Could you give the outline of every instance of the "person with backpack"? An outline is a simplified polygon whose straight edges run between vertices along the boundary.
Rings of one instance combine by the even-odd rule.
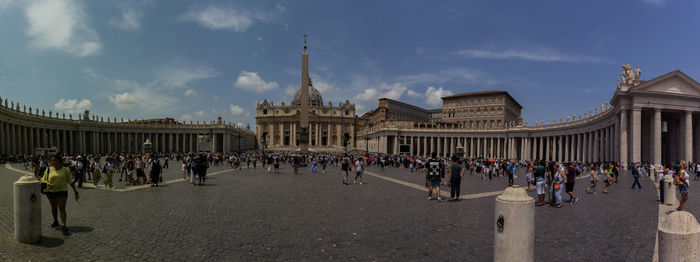
[[[433,200],[432,195],[433,190],[436,190],[437,196],[437,201],[441,202],[442,199],[440,193],[440,174],[444,172],[444,167],[441,162],[437,158],[437,153],[432,151],[430,159],[426,162],[426,171],[425,184],[428,189],[428,200]]]
[[[159,159],[156,156],[151,163],[151,171],[150,173],[151,177],[150,179],[151,183],[151,187],[157,187],[159,184],[161,174],[162,170]]]
[[[464,174],[464,167],[459,163],[459,159],[456,155],[452,155],[452,164],[450,168],[450,178],[449,178],[451,190],[450,199],[449,201],[459,201],[460,192],[461,186],[461,179]]]

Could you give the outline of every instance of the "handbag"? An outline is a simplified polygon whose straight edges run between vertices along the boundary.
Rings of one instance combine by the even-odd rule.
[[[558,190],[559,189],[561,188],[561,184],[559,183],[555,183],[554,185],[554,189]]]

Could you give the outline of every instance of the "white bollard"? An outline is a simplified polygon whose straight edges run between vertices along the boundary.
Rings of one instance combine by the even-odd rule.
[[[14,203],[14,228],[15,238],[18,242],[25,243],[35,243],[41,240],[41,199],[42,195],[40,191],[41,186],[41,182],[33,176],[27,175],[22,177],[13,183]]]
[[[673,179],[672,177],[667,175],[668,176],[664,176],[663,184],[664,196],[664,204],[667,205],[676,205],[679,203],[676,196],[676,187],[673,183]]]
[[[665,261],[700,261],[700,226],[695,218],[691,213],[684,211],[678,211],[670,214],[660,226],[658,230],[658,257],[660,262]]]
[[[503,194],[497,197],[495,206],[494,237],[494,261],[498,262],[523,261],[534,261],[534,238],[535,216],[535,200],[527,194],[524,188],[520,188],[518,184],[506,189]]]

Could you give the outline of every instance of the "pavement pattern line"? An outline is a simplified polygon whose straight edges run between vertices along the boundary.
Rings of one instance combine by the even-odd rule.
[[[103,187],[97,187],[91,183],[84,182],[83,186],[87,188],[94,189],[99,189],[112,191],[119,192],[126,192],[141,189],[151,188],[150,184],[148,184],[133,186],[127,187],[129,188],[110,189]],[[6,163],[5,167],[10,170],[19,173],[32,176],[35,175],[31,172],[17,169],[13,167],[8,163]],[[178,178],[174,179],[168,180],[158,184],[164,184],[164,185],[176,183],[181,182],[189,182],[189,180],[181,179]],[[213,176],[226,173],[235,171],[237,169],[233,169],[229,170],[222,170],[206,174],[207,178],[209,176]],[[116,183],[121,183],[117,181]]]
[[[409,187],[426,192],[429,190],[424,186],[389,177],[379,175],[375,173],[369,171],[365,171],[364,173],[377,178]],[[485,192],[465,195],[460,195],[459,198],[463,200],[472,199],[476,199],[480,198],[489,197],[502,194],[505,190],[501,190],[497,191]],[[450,191],[446,192],[445,190],[441,190],[440,195],[446,198],[450,198]],[[575,178],[578,180],[586,178],[591,175],[586,175]]]

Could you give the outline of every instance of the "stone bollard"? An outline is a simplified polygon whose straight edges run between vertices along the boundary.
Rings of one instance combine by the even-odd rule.
[[[41,182],[33,176],[27,175],[22,177],[13,183],[14,203],[14,228],[15,238],[18,242],[25,243],[35,243],[41,240],[41,194],[40,190],[41,186]]]
[[[700,261],[700,226],[695,218],[691,213],[684,211],[672,212],[658,228],[658,257],[660,262],[665,261]]]
[[[677,198],[676,195],[676,187],[673,183],[673,177],[666,175],[668,176],[664,176],[663,184],[664,196],[664,204],[667,205],[674,205],[678,204]]]
[[[513,261],[534,261],[534,238],[535,216],[535,200],[527,194],[524,188],[520,188],[518,184],[506,189],[503,194],[497,197],[495,207],[494,244],[494,261],[498,262]]]

